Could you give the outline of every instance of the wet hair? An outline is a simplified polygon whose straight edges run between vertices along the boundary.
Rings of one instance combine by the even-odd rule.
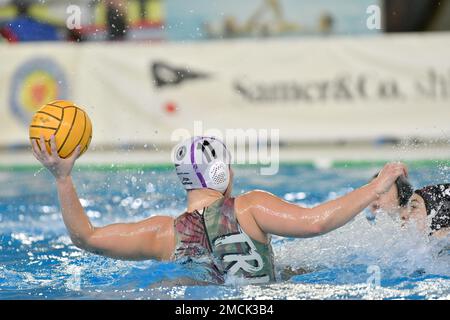
[[[437,231],[441,229],[450,227],[450,184],[439,184],[435,185],[427,186],[421,189],[413,191],[418,195],[423,198],[425,204],[426,210],[428,216],[432,216],[430,229],[431,228],[432,232]]]
[[[395,182],[395,183],[397,190],[399,206],[402,207],[406,207],[412,195],[413,195],[414,189],[409,181],[406,177],[402,176],[400,176]],[[372,179],[378,178],[379,172],[372,177]]]

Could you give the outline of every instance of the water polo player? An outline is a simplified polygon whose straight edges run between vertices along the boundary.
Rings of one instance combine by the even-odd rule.
[[[431,235],[438,236],[447,236],[450,232],[450,184],[439,184],[425,187],[419,190],[415,190],[408,204],[407,210],[402,211],[401,218],[404,223],[414,222],[419,229]]]
[[[227,278],[238,279],[243,283],[265,283],[275,281],[274,263],[270,238],[271,234],[287,237],[312,237],[321,235],[344,225],[374,201],[390,190],[399,176],[407,176],[407,169],[402,163],[387,163],[377,177],[368,184],[339,198],[311,208],[306,208],[287,202],[268,192],[256,190],[231,198],[233,174],[230,164],[231,156],[224,144],[217,139],[209,137],[195,137],[182,142],[174,148],[173,158],[176,172],[187,193],[187,210],[176,218],[169,216],[156,216],[134,223],[121,223],[95,228],[90,222],[81,205],[71,178],[71,171],[80,151],[79,147],[70,158],[62,159],[57,154],[55,139],[51,138],[51,156],[45,148],[39,148],[38,141],[33,140],[33,152],[36,157],[55,177],[63,219],[73,242],[78,247],[97,254],[119,259],[141,260],[146,259],[194,261],[208,266],[209,282],[216,283],[224,283]],[[42,137],[41,144],[45,143]]]

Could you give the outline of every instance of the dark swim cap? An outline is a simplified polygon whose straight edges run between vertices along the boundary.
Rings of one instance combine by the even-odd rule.
[[[450,184],[439,184],[425,187],[419,190],[416,190],[415,193],[422,197],[424,201],[427,213],[427,215],[432,215],[431,226],[431,231],[436,231],[442,228],[450,227]]]
[[[395,182],[397,188],[397,192],[398,196],[399,206],[403,207],[407,207],[406,206],[414,191],[414,190],[411,184],[406,177],[402,176],[400,176]],[[373,179],[377,178],[379,173],[378,173],[373,176]]]

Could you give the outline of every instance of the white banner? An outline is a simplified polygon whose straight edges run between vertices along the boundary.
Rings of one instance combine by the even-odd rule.
[[[450,33],[367,37],[253,41],[217,41],[189,43],[137,44],[130,43],[110,44],[60,44],[0,45],[0,145],[27,144],[28,122],[33,111],[45,102],[57,98],[70,99],[86,109],[93,123],[93,144],[129,144],[169,143],[174,129],[185,128],[193,133],[195,121],[202,121],[203,129],[279,129],[280,139],[287,142],[329,141],[415,137],[431,139],[450,135]]]

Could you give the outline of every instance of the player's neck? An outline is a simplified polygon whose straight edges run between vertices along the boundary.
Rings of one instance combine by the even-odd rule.
[[[192,212],[196,210],[201,210],[205,207],[207,207],[222,197],[224,195],[218,191],[210,189],[197,189],[195,190],[190,190],[187,194],[187,211]]]

